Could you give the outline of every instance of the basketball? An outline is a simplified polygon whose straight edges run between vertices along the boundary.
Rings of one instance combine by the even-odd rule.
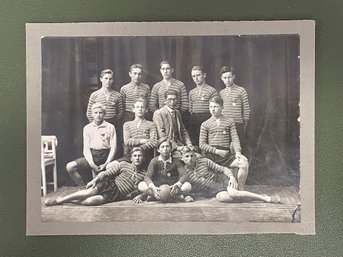
[[[168,202],[170,198],[170,194],[171,190],[170,185],[164,184],[159,187],[160,191],[159,193],[160,195],[160,201],[164,203]]]

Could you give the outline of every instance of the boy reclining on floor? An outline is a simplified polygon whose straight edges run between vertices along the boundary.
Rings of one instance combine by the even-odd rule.
[[[187,172],[188,176],[188,180],[191,184],[193,193],[197,196],[208,197],[216,196],[216,199],[220,202],[237,202],[258,201],[262,201],[272,203],[280,203],[279,197],[272,197],[265,195],[261,195],[245,191],[238,190],[238,185],[236,177],[227,167],[221,166],[208,159],[203,157],[197,158],[193,150],[186,146],[182,150],[182,160],[185,164],[184,168]],[[226,176],[217,176],[222,174]]]
[[[107,170],[101,172],[91,181],[87,184],[86,189],[81,190],[63,197],[61,197],[54,199],[48,199],[45,203],[46,206],[50,206],[57,205],[69,202],[84,205],[100,205],[106,203],[124,200],[126,200],[128,195],[131,195],[137,188],[138,183],[142,181],[147,171],[140,169],[143,162],[143,152],[141,148],[137,147],[132,149],[131,154],[131,159],[132,163],[126,162],[126,161],[110,163]],[[133,202],[139,202],[137,199],[133,199]]]

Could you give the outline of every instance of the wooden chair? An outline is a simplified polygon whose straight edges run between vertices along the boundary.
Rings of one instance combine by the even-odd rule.
[[[56,136],[51,135],[49,136],[41,136],[41,167],[42,185],[41,190],[42,188],[44,197],[47,193],[47,185],[54,185],[54,191],[58,190],[57,189],[57,175],[56,154],[57,140]],[[46,175],[46,167],[50,165],[53,165],[53,181],[51,182],[47,182]]]

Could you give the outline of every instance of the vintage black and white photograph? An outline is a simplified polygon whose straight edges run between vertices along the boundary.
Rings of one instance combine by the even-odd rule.
[[[278,233],[313,233],[314,223],[313,113],[314,75],[314,31],[311,22],[214,22],[69,24],[31,24],[27,25],[28,135],[28,234],[117,234]],[[42,170],[35,173],[31,169]]]

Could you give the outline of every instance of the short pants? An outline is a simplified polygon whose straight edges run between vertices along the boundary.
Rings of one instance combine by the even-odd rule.
[[[92,178],[91,173],[92,169],[89,164],[85,157],[82,157],[75,160],[73,160],[77,163],[77,167],[76,169],[81,172],[80,174],[85,181],[88,181]],[[91,151],[93,158],[94,163],[98,166],[106,162],[110,149],[106,149],[98,150],[91,149]]]
[[[97,186],[98,192],[98,194],[103,196],[104,200],[104,203],[106,203],[123,200],[126,199],[126,195],[125,197],[119,190],[117,185],[116,184],[114,179],[109,177],[107,177],[101,182],[97,183],[96,188]]]

